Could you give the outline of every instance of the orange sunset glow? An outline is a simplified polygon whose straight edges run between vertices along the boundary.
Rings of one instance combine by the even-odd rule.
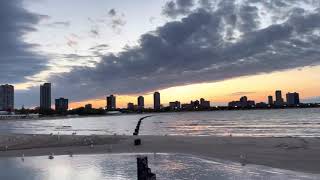
[[[308,67],[280,72],[276,72],[272,73],[238,78],[212,83],[193,84],[191,85],[181,86],[160,90],[162,102],[163,105],[168,105],[169,102],[178,100],[184,103],[190,102],[192,100],[203,98],[210,100],[213,105],[225,105],[230,101],[236,100],[245,95],[257,102],[267,102],[267,95],[274,95],[274,91],[278,89],[282,90],[284,93],[289,92],[300,92],[302,100],[310,97],[319,96],[320,83],[320,75],[317,73],[320,72],[320,66],[315,66],[313,67]],[[105,96],[100,98],[78,102],[71,102],[71,108],[81,107],[88,103],[93,104],[93,106],[97,108],[106,106]],[[138,94],[136,95],[117,95],[117,106],[120,107],[125,108],[129,102],[136,103]],[[153,91],[149,93],[142,94],[145,98],[146,107],[152,107],[153,101]]]

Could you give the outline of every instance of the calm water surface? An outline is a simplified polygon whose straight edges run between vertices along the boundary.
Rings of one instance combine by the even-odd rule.
[[[0,179],[7,180],[96,180],[108,179],[127,180],[136,179],[136,155],[132,154],[111,154],[107,155],[81,155],[72,157],[64,156],[56,156],[52,161],[45,157],[26,157],[24,161],[19,158],[0,158]],[[222,161],[212,161],[186,155],[170,154],[148,154],[149,162],[149,167],[157,174],[157,179],[174,180],[234,180],[238,179],[259,180],[290,180],[294,179],[307,180],[312,180],[319,179],[320,175],[315,175],[271,168],[262,166],[249,165],[243,166],[237,163]]]
[[[147,135],[191,135],[195,136],[214,135],[219,135],[223,136],[231,134],[234,136],[289,136],[310,137],[315,136],[320,137],[320,108],[316,109],[296,109],[237,111],[196,112],[166,113],[155,114],[151,117],[144,120],[140,130],[140,134]],[[75,118],[52,120],[1,121],[0,133],[14,133],[37,134],[48,134],[52,133],[69,134],[76,132],[83,135],[98,134],[104,134],[111,135],[115,133],[120,134],[131,135],[139,119],[145,115],[126,115],[114,116]]]

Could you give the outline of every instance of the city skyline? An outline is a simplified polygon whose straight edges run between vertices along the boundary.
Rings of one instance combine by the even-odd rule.
[[[195,110],[198,108],[206,109],[212,107],[219,107],[217,106],[226,107],[235,107],[233,108],[242,107],[242,108],[249,107],[259,107],[257,108],[272,107],[295,106],[297,107],[301,104],[316,103],[320,102],[305,102],[301,101],[299,93],[295,92],[284,92],[278,89],[274,91],[274,95],[269,95],[265,96],[265,100],[259,101],[249,100],[247,95],[245,95],[245,92],[237,94],[235,95],[239,96],[242,94],[239,101],[233,100],[227,103],[227,105],[215,105],[211,101],[206,99],[202,97],[194,101],[192,99],[187,102],[181,102],[178,97],[173,101],[165,103],[161,103],[161,93],[157,92],[153,92],[153,104],[145,106],[145,97],[140,95],[141,96],[136,97],[136,105],[128,100],[126,106],[117,106],[117,95],[110,95],[106,96],[105,100],[105,104],[104,108],[109,111],[113,111],[119,109],[138,110],[151,109],[151,108],[157,111],[167,107],[171,110],[190,109],[190,108]],[[54,109],[58,112],[64,112],[69,109],[76,109],[69,106],[69,99],[61,97],[56,99],[54,104],[50,104],[51,100],[51,83],[45,83],[40,85],[40,102],[38,106],[40,110],[50,110]],[[3,85],[0,85],[0,111],[14,111],[14,109],[20,109],[14,107],[15,98],[14,97],[14,86],[7,84]],[[75,108],[83,107],[86,109],[94,108],[90,102],[86,102],[86,105],[81,106]]]
[[[104,1],[71,0],[67,2],[61,0],[53,1],[46,0],[38,1],[15,0],[1,2],[0,6],[4,17],[1,21],[3,30],[0,38],[5,46],[0,46],[0,61],[2,66],[0,73],[0,84],[14,84],[17,98],[16,107],[36,107],[39,102],[39,85],[45,82],[52,82],[54,91],[52,97],[64,96],[69,98],[71,108],[83,106],[88,102],[95,107],[104,107],[105,94],[117,94],[119,107],[125,107],[129,101],[134,103],[137,95],[145,96],[145,106],[152,106],[152,93],[157,91],[161,92],[163,104],[175,101],[173,94],[179,94],[182,103],[192,99],[205,98],[219,105],[225,104],[245,94],[258,101],[264,101],[265,94],[269,94],[275,89],[281,89],[285,92],[300,92],[302,101],[317,102],[320,98],[319,91],[320,87],[319,80],[320,65],[318,56],[320,47],[318,30],[320,26],[319,2],[308,0],[302,2],[285,0],[280,3],[239,0],[222,1],[172,0],[149,1],[145,0],[137,2],[126,0],[120,3],[116,0]],[[144,8],[144,12],[136,11],[137,8]],[[11,37],[11,33],[17,34]]]

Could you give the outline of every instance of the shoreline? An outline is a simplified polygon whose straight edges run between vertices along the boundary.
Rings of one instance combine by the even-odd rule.
[[[34,120],[50,120],[75,118],[102,117],[115,116],[136,115],[154,115],[163,114],[180,113],[184,113],[205,112],[215,112],[236,111],[262,111],[283,110],[287,110],[308,109],[320,109],[320,104],[319,106],[303,107],[298,107],[268,108],[252,108],[254,109],[248,108],[241,108],[227,109],[229,108],[223,106],[223,109],[219,109],[201,110],[192,110],[172,111],[152,111],[148,112],[148,111],[142,113],[136,112],[130,112],[128,113],[126,112],[114,114],[106,114],[100,115],[102,114],[93,115],[95,114],[81,115],[77,115],[47,116],[41,116],[37,118],[33,118],[27,119],[29,118],[9,119],[0,119],[0,121],[4,121],[11,120],[15,121]]]
[[[26,156],[47,156],[52,153],[56,155],[81,154],[96,154],[119,153],[165,153],[188,154],[214,160],[218,159],[231,161],[240,163],[244,160],[240,156],[246,156],[246,164],[251,164],[262,165],[277,168],[298,171],[307,173],[320,174],[320,138],[315,138],[285,137],[281,138],[271,137],[227,137],[205,136],[118,136],[96,135],[87,136],[71,135],[25,135],[21,134],[19,135],[11,134],[9,135],[0,135],[0,158],[7,157],[21,157],[23,153]],[[135,138],[139,138],[143,141],[141,146],[134,146],[133,142]]]

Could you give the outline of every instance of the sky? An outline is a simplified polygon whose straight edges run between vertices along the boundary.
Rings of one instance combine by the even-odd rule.
[[[41,83],[49,82],[53,83],[52,92],[53,98],[64,97],[69,99],[72,108],[91,103],[96,107],[104,107],[106,95],[116,94],[118,107],[125,107],[128,102],[136,102],[137,96],[144,95],[147,107],[152,105],[152,93],[158,90],[161,94],[161,103],[166,105],[171,101],[179,100],[184,103],[201,98],[209,99],[213,105],[226,105],[228,101],[236,100],[245,95],[257,102],[267,101],[267,95],[274,95],[274,91],[280,89],[284,94],[288,92],[299,92],[303,102],[320,102],[320,23],[320,0],[227,0],[136,0],[67,0],[12,0],[0,2],[0,78],[0,84],[13,84],[15,88],[15,107],[39,107],[39,87]]]

